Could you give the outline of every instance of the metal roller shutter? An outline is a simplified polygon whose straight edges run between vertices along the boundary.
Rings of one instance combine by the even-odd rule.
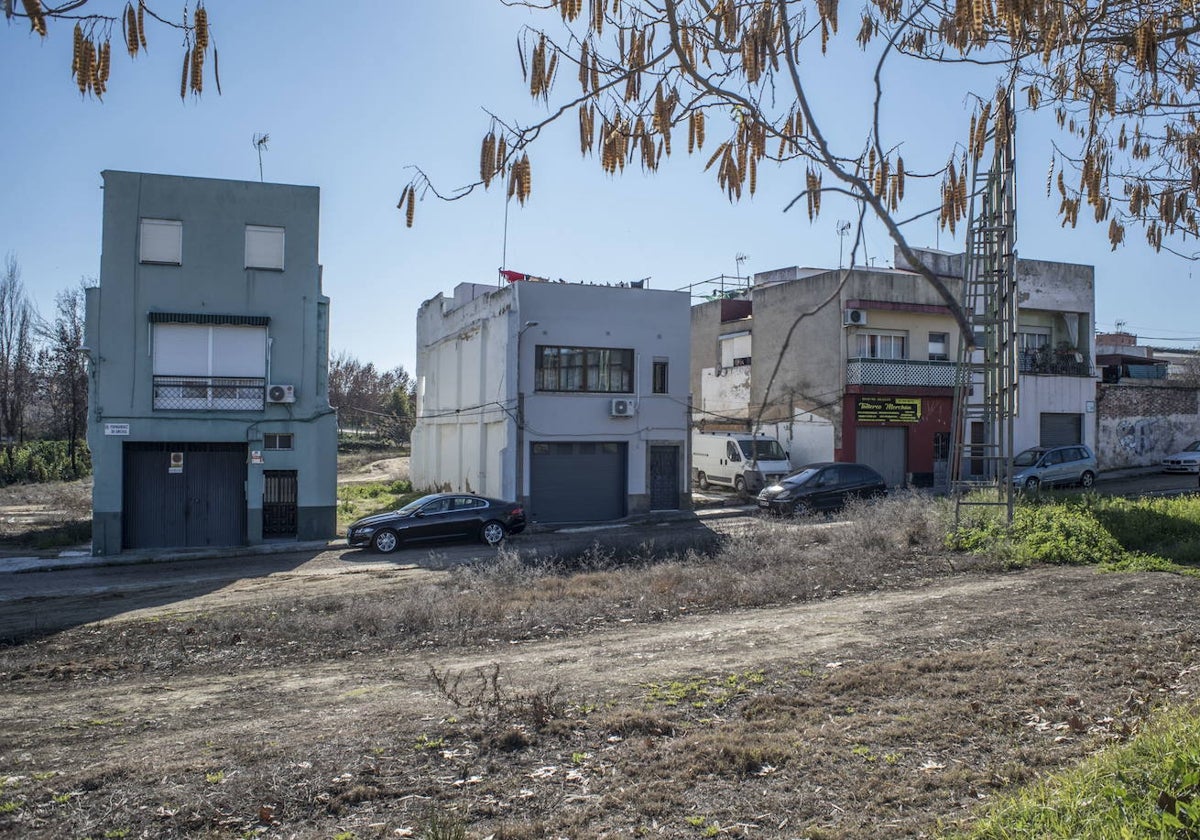
[[[1083,415],[1076,413],[1041,413],[1040,418],[1040,445],[1050,447],[1082,444],[1082,427]]]
[[[907,440],[906,429],[902,427],[859,426],[856,430],[856,441],[857,461],[871,466],[882,475],[889,488],[904,487],[907,469]]]

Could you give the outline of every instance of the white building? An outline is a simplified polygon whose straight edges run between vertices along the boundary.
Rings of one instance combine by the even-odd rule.
[[[501,287],[468,283],[458,284],[451,299],[440,294],[421,305],[417,326],[417,423],[412,435],[412,481],[417,489],[451,489],[522,501],[532,522],[605,521],[654,510],[690,507],[687,456],[689,397],[689,295],[683,292],[523,280]]]

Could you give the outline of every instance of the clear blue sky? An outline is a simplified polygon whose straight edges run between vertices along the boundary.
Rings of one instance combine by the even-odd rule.
[[[507,243],[504,234],[505,195],[499,186],[448,205],[427,197],[410,231],[395,205],[415,163],[447,189],[477,177],[479,140],[488,128],[487,110],[529,124],[545,111],[529,101],[514,47],[523,22],[554,26],[556,15],[506,8],[497,0],[381,0],[330,5],[309,0],[233,3],[209,1],[208,6],[220,59],[222,96],[208,77],[204,97],[179,100],[180,36],[160,26],[150,29],[149,54],[129,61],[118,32],[105,102],[80,97],[70,76],[70,26],[54,25],[45,41],[27,33],[21,21],[0,27],[0,112],[6,151],[0,160],[0,254],[15,252],[32,298],[49,315],[55,293],[99,272],[101,170],[114,169],[249,180],[259,178],[253,135],[271,134],[263,162],[266,180],[321,187],[321,260],[332,307],[331,347],[384,367],[415,365],[415,314],[421,302],[464,281],[493,283],[506,250],[508,268],[536,275],[589,282],[616,282],[648,277],[653,288],[676,288],[725,273],[754,272],[792,265],[837,266],[837,220],[851,218],[851,209],[829,198],[814,225],[801,207],[785,214],[782,208],[804,182],[801,168],[762,168],[756,197],[731,206],[703,167],[708,155],[686,156],[686,129],[676,134],[676,153],[658,174],[645,177],[635,163],[619,178],[604,176],[594,160],[580,158],[574,115],[531,150],[534,186],[530,204],[509,207]],[[1095,264],[1099,328],[1124,320],[1127,328],[1160,343],[1194,347],[1200,336],[1191,272],[1200,266],[1147,248],[1139,231],[1113,255],[1102,227],[1081,220],[1078,230],[1062,230],[1044,188],[1051,146],[1038,116],[1020,123],[1018,251],[1026,257]],[[967,82],[990,88],[960,68],[908,68],[894,74],[884,124],[890,140],[902,143],[907,167],[932,169],[944,163],[949,137],[965,134]],[[833,57],[804,65],[816,81],[825,124],[849,149],[861,145],[865,86],[872,69],[854,49],[851,14]],[[930,219],[911,226],[913,245],[962,249]],[[892,246],[876,227],[868,230],[866,258],[890,265]],[[710,120],[708,148],[724,138],[721,125]],[[570,71],[558,81],[565,94],[578,89]],[[162,10],[179,10],[177,0],[157,0]],[[914,200],[904,208],[912,214],[926,208]],[[123,3],[92,2],[119,10]]]

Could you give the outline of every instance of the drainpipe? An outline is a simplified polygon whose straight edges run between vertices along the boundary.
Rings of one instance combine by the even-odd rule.
[[[516,366],[515,381],[517,394],[516,415],[516,431],[515,435],[516,449],[515,475],[516,479],[515,501],[523,506],[527,506],[527,499],[525,494],[524,467],[525,459],[524,442],[524,428],[525,424],[524,409],[524,395],[521,379],[522,364],[521,341],[524,332],[530,328],[538,325],[538,321],[525,321],[518,331],[516,341]]]

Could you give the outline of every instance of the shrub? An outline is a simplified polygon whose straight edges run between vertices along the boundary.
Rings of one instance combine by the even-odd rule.
[[[71,481],[91,475],[92,469],[89,450],[83,441],[76,441],[75,465],[71,463],[68,441],[59,440],[38,440],[6,447],[0,455],[0,485],[5,486],[20,483],[39,483],[53,481]]]

